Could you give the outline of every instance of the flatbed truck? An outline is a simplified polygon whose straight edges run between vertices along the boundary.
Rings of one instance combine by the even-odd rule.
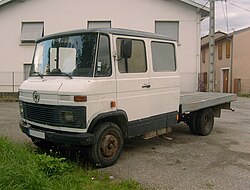
[[[48,147],[52,145],[74,146],[86,148],[88,157],[91,162],[101,167],[112,166],[119,158],[123,149],[125,139],[143,135],[153,131],[160,132],[155,134],[164,134],[164,130],[174,126],[180,122],[186,122],[193,134],[205,136],[210,134],[214,125],[214,117],[220,117],[222,109],[231,109],[231,102],[237,98],[234,94],[214,93],[180,93],[180,67],[178,61],[177,43],[166,36],[144,32],[122,29],[85,29],[49,35],[37,40],[29,78],[23,82],[19,89],[19,103],[21,119],[19,128],[39,147]]]

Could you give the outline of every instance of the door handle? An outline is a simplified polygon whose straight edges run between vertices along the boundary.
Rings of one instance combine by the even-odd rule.
[[[150,85],[145,84],[141,87],[144,88],[150,88],[152,86]]]

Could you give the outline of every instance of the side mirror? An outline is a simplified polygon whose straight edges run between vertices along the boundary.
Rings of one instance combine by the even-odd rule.
[[[122,39],[121,44],[121,58],[122,58],[126,59],[131,58],[132,54],[132,40],[130,39]]]

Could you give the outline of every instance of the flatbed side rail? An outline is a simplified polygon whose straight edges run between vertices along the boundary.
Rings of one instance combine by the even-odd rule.
[[[221,109],[230,109],[230,107],[231,102],[236,100],[237,98],[236,94],[220,93],[197,92],[196,92],[192,93],[181,93],[180,102],[180,113],[191,112],[192,112],[206,108],[222,105]],[[225,105],[229,105],[229,106],[225,106]]]

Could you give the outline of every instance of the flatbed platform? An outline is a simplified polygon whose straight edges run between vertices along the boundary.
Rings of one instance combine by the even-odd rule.
[[[236,100],[237,98],[236,94],[223,93],[219,93],[199,92],[190,92],[192,93],[186,92],[181,92],[180,103],[180,111],[183,113],[187,112],[191,112],[206,108],[231,102]]]

